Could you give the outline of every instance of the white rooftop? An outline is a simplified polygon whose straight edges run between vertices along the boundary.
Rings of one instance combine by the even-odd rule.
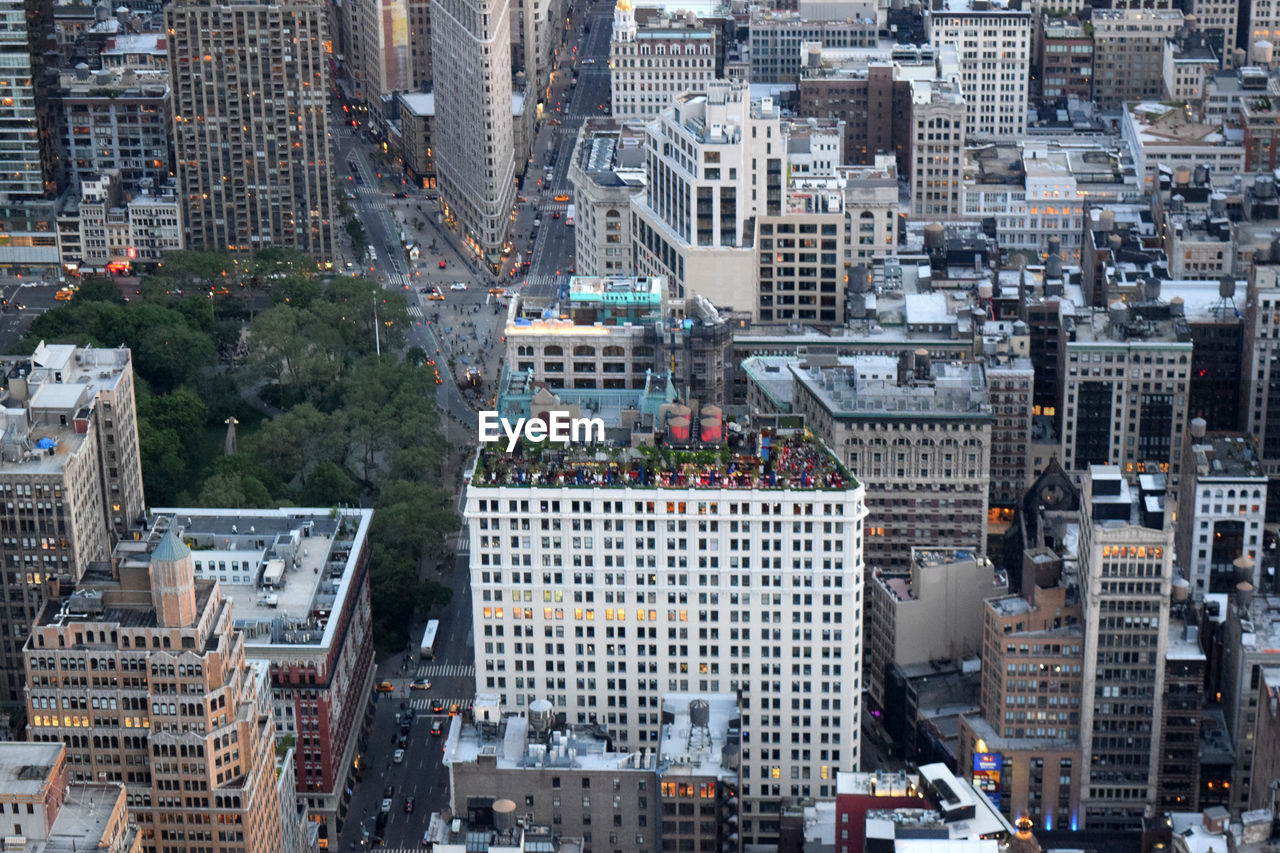
[[[729,694],[670,693],[663,696],[662,710],[674,716],[673,721],[663,726],[659,748],[660,773],[663,777],[676,776],[717,776],[723,774],[737,776],[737,770],[721,766],[722,750],[728,741],[731,721],[739,719],[736,696]],[[705,703],[708,721],[706,726],[694,725],[695,703]]]

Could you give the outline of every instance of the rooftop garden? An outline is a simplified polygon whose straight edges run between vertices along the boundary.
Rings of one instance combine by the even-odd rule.
[[[476,486],[549,487],[564,486],[589,488],[790,489],[840,490],[856,486],[856,480],[820,442],[803,435],[784,436],[751,434],[722,445],[697,445],[686,448],[662,444],[637,448],[610,446],[556,446],[523,442],[508,454],[499,444],[482,447],[472,481]]]

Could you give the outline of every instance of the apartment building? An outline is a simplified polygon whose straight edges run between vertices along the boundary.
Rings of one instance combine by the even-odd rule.
[[[1170,313],[1168,305],[1131,306],[1117,301],[1108,311],[1084,310],[1071,323],[1075,335],[1062,340],[1063,398],[1062,465],[1069,470],[1083,470],[1092,465],[1119,465],[1128,473],[1166,473],[1172,486],[1178,483],[1184,425],[1182,414],[1188,409],[1192,343],[1185,317]]]
[[[986,550],[992,414],[981,364],[933,363],[926,353],[907,351],[897,357],[857,356],[853,367],[794,366],[793,412],[805,415],[806,425],[827,443],[866,488],[868,519],[864,548],[869,568],[906,569],[909,565],[911,547],[923,541],[983,556]]]
[[[1043,578],[1044,586],[1024,578],[1025,594],[993,597],[983,606],[981,713],[961,715],[959,762],[963,769],[977,768],[982,757],[999,757],[998,775],[981,774],[1003,813],[1012,817],[1027,816],[1044,828],[1069,828],[1077,814],[1082,779],[1087,777],[1087,767],[1081,761],[1081,688],[1085,656],[1082,611],[1077,588],[1064,578]]]
[[[1164,664],[1164,689],[1160,705],[1160,737],[1157,749],[1160,762],[1156,786],[1158,806],[1163,809],[1193,809],[1198,807],[1201,789],[1201,742],[1206,700],[1207,658],[1200,645],[1199,626],[1194,620],[1188,621],[1184,602],[1179,604],[1167,629],[1168,638]]]
[[[8,742],[0,744],[0,827],[7,853],[40,853],[44,851],[75,850],[77,845],[110,853],[140,853],[142,833],[130,819],[125,787],[118,783],[70,783],[66,750],[61,744]]]
[[[851,17],[811,18],[799,12],[776,9],[759,9],[752,12],[748,38],[751,81],[755,83],[794,84],[800,79],[803,72],[824,49],[844,50],[852,48],[873,48],[879,43],[879,31],[874,17],[859,15]]]
[[[915,547],[911,548],[909,568],[905,571],[873,569],[867,583],[866,627],[867,657],[866,683],[869,694],[881,708],[885,707],[884,678],[892,666],[906,667],[936,660],[951,660],[976,655],[981,649],[982,601],[1008,593],[1008,577],[983,557],[955,549]]]
[[[1280,478],[1280,390],[1272,390],[1280,377],[1280,328],[1280,250],[1280,246],[1273,246],[1270,251],[1262,251],[1255,255],[1255,263],[1249,287],[1245,313],[1246,339],[1244,352],[1248,353],[1247,418],[1248,430],[1256,439],[1261,464],[1270,482]],[[1277,495],[1277,488],[1271,488],[1268,496]],[[1273,509],[1268,512],[1269,521],[1275,514]]]
[[[953,82],[913,80],[910,85],[910,104],[909,145],[906,156],[909,164],[912,205],[910,214],[917,217],[952,217],[961,215],[963,208],[963,153],[968,135],[970,106],[961,86]]]
[[[1089,773],[1081,791],[1080,826],[1087,829],[1121,831],[1137,829],[1149,805],[1156,802],[1162,734],[1161,704],[1164,697],[1173,571],[1174,530],[1160,489],[1153,491],[1132,487],[1119,466],[1093,465],[1084,483],[1078,552],[1084,606],[1083,617],[1085,657],[1082,685],[1082,765]]]
[[[1163,51],[1163,67],[1162,74],[1165,94],[1169,99],[1198,106],[1205,100],[1207,83],[1220,68],[1219,54],[1205,44],[1204,34],[1199,31],[1194,31],[1182,37],[1165,41]],[[1230,26],[1234,30],[1234,17]]]
[[[1221,433],[1206,434],[1203,419],[1192,419],[1182,465],[1184,483],[1180,491],[1177,524],[1177,551],[1193,598],[1201,601],[1207,593],[1233,593],[1238,582],[1245,580],[1257,586],[1260,582],[1262,535],[1266,515],[1267,479],[1258,458],[1256,441],[1250,436]],[[1243,571],[1236,565],[1243,559],[1248,568]]]
[[[755,299],[755,261],[753,217],[782,213],[787,151],[780,108],[771,97],[751,100],[747,84],[714,81],[706,90],[681,94],[646,129],[646,169],[648,180],[644,195],[632,199],[632,231],[638,275],[667,277],[673,298],[695,291],[721,308],[752,312]]]
[[[1030,484],[1034,472],[1029,450],[1034,434],[1034,389],[1035,371],[1029,358],[1030,348],[1029,326],[1017,320],[1008,336],[1000,335],[995,346],[982,350],[993,416],[992,426],[990,503],[992,507],[1011,507],[1017,504]],[[1001,349],[1006,340],[1008,349]]]
[[[677,96],[690,91],[703,91],[717,76],[717,31],[715,27],[688,23],[683,14],[662,12],[648,19],[643,27],[638,25],[631,0],[619,0],[615,8],[609,62],[612,116],[619,121],[647,121],[657,116]]]
[[[361,98],[372,105],[379,102],[383,97],[409,88],[413,69],[408,21],[409,13],[407,0],[355,0],[359,24],[357,33],[361,43],[357,56],[361,64],[357,77]]]
[[[958,54],[960,87],[966,108],[964,132],[969,139],[999,139],[1021,136],[1026,130],[1033,19],[1032,12],[998,0],[948,0],[940,8],[926,13],[930,36],[934,48],[953,47]]]
[[[1102,109],[1117,109],[1129,101],[1160,100],[1164,97],[1163,52],[1165,42],[1185,26],[1182,11],[1170,9],[1097,9],[1091,19],[1094,30],[1094,66],[1093,99]]]
[[[517,92],[513,90],[511,52],[511,0],[444,0],[433,4],[431,25],[437,140],[434,148],[441,204],[447,218],[456,222],[463,239],[492,265],[507,243],[516,193],[515,135],[511,105]]]
[[[433,151],[435,136],[435,95],[429,92],[400,92],[395,94],[400,120],[400,132],[402,156],[405,172],[415,185],[427,189],[435,189],[437,182]]]
[[[1042,72],[1040,79],[1040,95],[1046,102],[1069,97],[1088,101],[1092,96],[1092,84],[1094,57],[1094,43],[1092,38],[1086,34],[1085,25],[1081,20],[1044,16],[1041,26],[1041,54]]]
[[[1241,139],[1223,134],[1221,125],[1198,121],[1183,108],[1173,108],[1156,98],[1142,102],[1125,104],[1121,118],[1122,137],[1133,157],[1135,166],[1146,190],[1152,190],[1159,186],[1159,175],[1162,167],[1172,171],[1180,167],[1204,164],[1213,178],[1229,181],[1232,176],[1245,170],[1247,148]]]
[[[647,839],[646,848],[653,849],[658,833],[659,796],[655,753],[613,751],[600,729],[590,726],[561,727],[546,699],[533,702],[522,715],[501,716],[497,694],[478,694],[473,709],[474,723],[454,718],[444,745],[443,763],[448,770],[450,806],[454,814],[469,814],[480,802],[512,802],[526,824],[557,825],[560,830],[605,849],[632,847],[637,836]]]
[[[8,570],[0,576],[5,605],[0,610],[3,637],[0,642],[1,695],[10,702],[24,695],[22,646],[44,601],[78,582],[90,564],[108,558],[113,537],[124,536],[144,507],[131,362],[129,351],[40,344],[30,357],[8,357],[5,361],[5,438],[0,450],[0,490],[9,495],[9,524],[29,531],[30,536],[12,537],[0,545]]]
[[[625,275],[631,272],[633,247],[630,205],[632,198],[644,191],[647,181],[644,165],[645,130],[637,124],[616,125],[601,119],[587,119],[579,133],[568,174],[578,217],[575,229],[575,268],[580,275],[589,276]]]
[[[335,217],[331,182],[333,171],[328,124],[329,85],[327,11],[319,0],[294,0],[230,6],[216,5],[206,0],[183,0],[166,6],[178,184],[190,246],[220,251],[251,252],[270,246],[294,248],[322,262],[333,258]]]
[[[606,724],[617,750],[663,748],[663,694],[741,691],[741,740],[754,748],[741,751],[742,842],[770,843],[782,798],[835,796],[834,774],[857,767],[860,724],[863,489],[819,442],[796,434],[746,434],[721,447],[736,462],[732,474],[701,460],[716,445],[688,444],[687,419],[673,416],[664,428],[670,439],[637,456],[620,448],[574,445],[537,463],[484,447],[471,474],[465,509],[470,534],[477,691],[497,693],[502,710],[516,713],[543,699],[570,725]]]
[[[146,190],[126,199],[124,183],[118,169],[98,174],[81,176],[79,203],[65,205],[59,227],[73,223],[76,227],[75,239],[62,241],[62,259],[64,267],[85,272],[127,272],[136,264],[158,263],[163,252],[183,249],[182,207],[170,182],[155,192]]]
[[[47,50],[54,31],[54,3],[46,1],[6,0],[1,10],[5,19],[13,22],[0,51],[8,79],[2,96],[10,100],[0,120],[0,135],[8,140],[5,171],[0,181],[0,274],[12,275],[56,268],[59,263],[54,195],[58,182],[61,157],[55,142],[62,136],[55,110],[47,108],[53,93]]]
[[[414,91],[424,91],[432,86],[433,80],[431,22],[432,0],[407,0],[406,6],[408,19],[409,63],[409,88]]]
[[[964,151],[963,215],[976,218],[994,217],[1000,246],[1036,261],[1048,254],[1058,254],[1065,263],[1079,262],[1086,203],[1101,204],[1141,195],[1141,186],[1125,153],[1119,148],[1096,144],[1076,144],[1042,140],[1021,140],[1015,143],[969,145]]]
[[[1270,806],[1270,779],[1262,773],[1269,762],[1274,760],[1274,746],[1262,739],[1273,713],[1264,703],[1270,704],[1270,690],[1264,690],[1264,685],[1274,684],[1274,650],[1280,640],[1280,596],[1255,594],[1253,589],[1239,587],[1231,596],[1218,596],[1225,619],[1222,658],[1222,708],[1232,751],[1226,806],[1233,814],[1254,808]]]
[[[741,788],[742,720],[736,696],[685,693],[664,695],[662,743],[658,753],[660,794],[662,851],[727,849],[731,852],[741,849],[735,828],[741,820],[742,810],[738,799]],[[779,823],[772,814],[759,817],[759,831],[768,837],[780,831]],[[812,750],[802,734],[791,742],[801,744],[801,758]]]
[[[289,789],[289,806],[297,796],[329,845],[335,843],[349,804],[343,790],[350,785],[374,677],[368,570],[368,530],[373,510],[345,510],[334,517],[327,508],[249,509],[154,508],[138,539],[119,542],[112,557],[119,565],[145,564],[147,552],[170,530],[191,548],[196,580],[219,581],[219,589],[245,642],[245,656],[268,667],[271,712],[277,737],[295,742],[289,769],[297,790]]]
[[[111,170],[118,170],[121,180],[131,193],[146,185],[156,189],[170,181],[173,168],[168,120],[172,108],[168,72],[164,69],[106,68],[93,72],[82,62],[73,72],[61,72],[59,85],[67,153],[68,178],[73,184]]]
[[[282,834],[274,739],[265,675],[246,660],[243,636],[233,629],[232,609],[220,594],[217,581],[196,580],[191,552],[170,530],[150,552],[130,565],[99,564],[86,573],[66,603],[46,603],[23,648],[28,741],[65,744],[70,780],[124,783],[130,812],[136,817],[145,851],[179,850],[252,851],[280,849]],[[89,728],[106,733],[90,736]]]

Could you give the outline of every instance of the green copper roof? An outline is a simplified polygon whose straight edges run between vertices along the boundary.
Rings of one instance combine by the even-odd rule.
[[[190,555],[190,549],[169,530],[164,535],[151,555],[152,561],[176,562]]]

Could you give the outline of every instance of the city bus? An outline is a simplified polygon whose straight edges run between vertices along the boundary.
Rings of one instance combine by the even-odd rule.
[[[431,660],[434,659],[434,648],[439,625],[439,620],[430,620],[427,624],[425,630],[420,649],[420,654],[422,658]]]

